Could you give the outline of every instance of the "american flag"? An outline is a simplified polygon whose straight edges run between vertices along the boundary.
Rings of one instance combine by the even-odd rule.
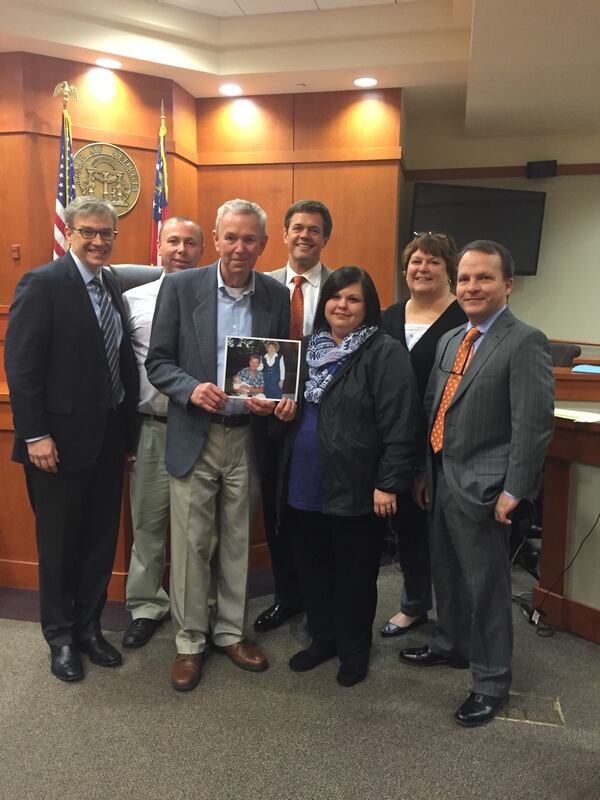
[[[68,248],[65,236],[65,210],[67,205],[75,199],[75,174],[72,145],[72,131],[70,115],[66,109],[63,111],[60,147],[59,172],[55,208],[54,235],[53,258],[57,258],[64,255]]]
[[[161,123],[159,131],[159,137],[156,166],[152,213],[151,254],[150,264],[161,266],[161,259],[158,250],[158,239],[162,223],[166,218],[166,211],[168,204],[168,191],[167,168],[165,149],[166,130],[164,108],[161,104]]]

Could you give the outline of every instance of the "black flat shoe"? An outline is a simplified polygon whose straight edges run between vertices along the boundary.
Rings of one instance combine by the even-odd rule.
[[[457,723],[464,727],[475,727],[483,725],[491,721],[506,703],[508,699],[508,695],[500,697],[490,696],[478,693],[470,693],[467,699],[454,714]]]
[[[257,632],[267,632],[275,629],[279,627],[290,618],[303,612],[303,609],[297,606],[287,606],[276,601],[274,604],[260,614],[255,620],[254,627]]]
[[[401,627],[396,625],[390,621],[386,622],[382,627],[380,632],[382,637],[393,637],[402,636],[412,629],[425,624],[428,622],[428,617],[426,613],[414,619],[408,626]]]
[[[125,631],[122,640],[122,646],[126,648],[139,648],[148,643],[158,628],[162,625],[166,617],[157,620],[146,618],[139,618],[132,620]]]
[[[425,667],[440,665],[444,665],[458,669],[465,669],[469,668],[469,662],[455,657],[450,657],[439,654],[431,650],[428,646],[416,648],[407,648],[400,651],[399,656],[401,660],[413,665]]]
[[[54,646],[50,644],[51,658],[51,673],[61,680],[68,682],[80,681],[84,676],[82,663],[78,650],[72,645]]]
[[[99,633],[77,642],[77,646],[78,650],[87,654],[91,662],[99,666],[108,667],[116,667],[122,665],[122,657],[119,651],[114,647],[103,637],[101,633]]]

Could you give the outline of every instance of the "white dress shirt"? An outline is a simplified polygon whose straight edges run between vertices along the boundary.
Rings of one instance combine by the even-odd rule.
[[[124,293],[123,298],[128,320],[128,329],[136,358],[140,376],[140,398],[137,409],[141,413],[162,416],[167,416],[168,397],[160,392],[149,382],[144,364],[147,356],[154,313],[158,294],[164,278],[164,272],[159,279],[131,289]]]

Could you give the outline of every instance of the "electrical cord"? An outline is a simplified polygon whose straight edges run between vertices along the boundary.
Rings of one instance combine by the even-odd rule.
[[[536,635],[546,637],[554,635],[554,628],[540,622],[540,619],[546,614],[543,610],[545,604],[548,597],[554,590],[560,582],[563,577],[572,566],[586,541],[589,539],[600,520],[600,512],[599,512],[593,525],[583,538],[571,559],[558,576],[555,581],[549,589],[540,589],[546,593],[543,599],[539,606],[535,608],[530,617],[529,621],[536,626]]]

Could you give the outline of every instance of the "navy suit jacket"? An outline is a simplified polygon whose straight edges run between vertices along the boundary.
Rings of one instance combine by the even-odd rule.
[[[50,434],[55,441],[61,470],[78,470],[90,468],[98,456],[103,443],[105,424],[110,405],[110,376],[102,334],[86,287],[71,255],[66,255],[25,274],[17,286],[10,312],[5,344],[5,364],[15,428],[13,460],[29,465],[29,459],[25,440]],[[127,323],[117,279],[105,268],[103,278],[123,322],[123,336],[120,349],[120,370],[125,393],[127,428],[125,448],[134,450],[136,430],[135,426],[139,381],[134,355],[127,333]]]

